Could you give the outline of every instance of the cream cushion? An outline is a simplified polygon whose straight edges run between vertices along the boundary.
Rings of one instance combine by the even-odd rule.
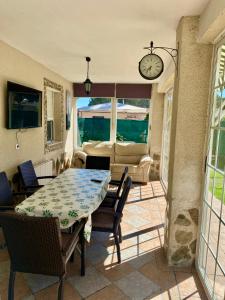
[[[124,164],[139,164],[140,160],[142,157],[143,156],[135,155],[137,156],[133,155],[125,155],[127,156],[123,155],[124,156],[120,155],[115,155],[115,163]]]
[[[140,161],[142,157],[148,153],[148,148],[146,144],[132,143],[116,143],[115,146],[115,163],[124,164],[139,164]]]
[[[97,141],[99,142],[87,142],[83,143],[83,150],[86,154],[94,156],[109,156],[110,158],[110,163],[113,163],[114,161],[114,143],[112,142],[103,142]]]
[[[148,146],[145,144],[139,144],[131,142],[122,143],[102,142],[87,142],[83,143],[83,147],[82,151],[75,151],[74,156],[74,167],[86,167],[84,162],[81,166],[81,161],[86,161],[86,155],[101,156],[110,156],[110,166],[113,180],[120,180],[125,167],[128,166],[128,173],[131,177],[134,182],[149,182],[149,175],[150,167],[152,160],[148,153]]]
[[[142,156],[148,153],[148,148],[147,144],[139,143],[116,143],[115,146],[115,151],[116,155],[124,156],[131,155],[137,155]]]
[[[111,172],[114,173],[118,173],[122,174],[124,170],[125,166],[124,164],[120,164],[116,163],[112,165],[111,166]],[[128,173],[132,173],[133,174],[138,173],[138,167],[137,165],[127,164],[126,165],[128,168]]]

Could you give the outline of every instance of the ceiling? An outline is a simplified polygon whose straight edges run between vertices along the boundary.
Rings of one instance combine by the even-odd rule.
[[[0,0],[0,39],[31,57],[69,80],[76,82],[83,82],[86,77],[86,65],[85,56],[91,56],[90,71],[90,78],[94,82],[146,83],[146,80],[141,77],[138,72],[138,61],[148,52],[142,48],[149,45],[151,39],[158,46],[175,47],[176,29],[179,20],[182,16],[199,15],[207,4],[208,0],[159,0],[155,1],[147,0],[41,0]],[[166,69],[171,60],[168,54],[160,52],[164,60]]]

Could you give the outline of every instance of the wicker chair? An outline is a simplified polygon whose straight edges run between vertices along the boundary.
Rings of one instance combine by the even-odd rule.
[[[85,264],[84,249],[85,245],[84,236],[84,226],[87,219],[83,219],[77,223],[72,234],[62,234],[60,231],[59,222],[58,218],[36,217],[31,217],[17,214],[5,213],[0,214],[0,222],[2,226],[6,241],[11,261],[10,268],[10,274],[8,290],[8,300],[14,300],[14,284],[16,272],[50,275],[59,277],[58,300],[63,300],[63,286],[66,273],[66,265],[74,251],[80,238],[81,248],[81,275],[85,275]]]
[[[121,180],[117,182],[113,181],[110,182],[110,185],[118,186],[117,190],[115,191],[107,191],[105,198],[101,204],[100,207],[114,207],[117,199],[121,196],[122,189],[124,185],[124,183],[128,175],[128,167],[125,167],[124,171],[121,177]]]
[[[121,228],[120,224],[123,216],[122,212],[128,197],[132,182],[130,177],[127,177],[127,178],[124,184],[124,188],[121,196],[117,202],[114,208],[110,208],[100,207],[92,214],[92,231],[108,232],[113,233],[116,246],[117,250],[118,263],[122,262],[121,261],[120,247],[119,243],[123,242],[122,241],[122,235]]]
[[[31,160],[29,160],[19,165],[18,168],[19,175],[22,182],[23,189],[27,191],[33,192],[33,193],[38,189],[44,185],[39,185],[38,179],[51,179],[57,177],[55,176],[43,176],[37,177],[35,172],[33,164]]]
[[[17,202],[22,202],[20,201],[16,200],[16,196],[19,196],[21,201],[21,197],[23,196],[23,200],[25,196],[29,196],[31,194],[28,192],[19,192],[17,193],[13,192],[10,186],[7,176],[5,172],[0,172],[0,211],[13,210],[14,210],[15,205],[19,203]]]
[[[86,169],[92,169],[109,170],[110,168],[110,157],[106,157],[92,156],[88,155],[86,159]]]

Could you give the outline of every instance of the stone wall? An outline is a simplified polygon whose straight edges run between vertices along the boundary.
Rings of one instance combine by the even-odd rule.
[[[167,254],[169,265],[189,265],[193,263],[195,257],[197,233],[198,233],[198,217],[200,204],[202,200],[201,195],[204,179],[204,161],[205,157],[204,150],[207,128],[207,113],[209,100],[210,80],[211,63],[212,55],[212,45],[206,45],[198,43],[197,38],[199,23],[199,17],[183,17],[178,25],[177,34],[177,43],[179,43],[178,64],[178,74],[176,72],[173,99],[169,161],[166,221],[165,240],[165,247]]]
[[[153,162],[150,167],[150,180],[159,180],[160,176],[160,158],[161,158],[160,154],[154,153],[152,154],[151,154],[153,161]]]

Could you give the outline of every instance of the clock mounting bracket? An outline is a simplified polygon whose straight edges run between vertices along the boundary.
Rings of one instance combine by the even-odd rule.
[[[156,51],[157,49],[166,51],[172,58],[175,65],[176,71],[178,68],[177,59],[176,59],[178,56],[178,49],[174,48],[166,47],[154,47],[153,42],[152,40],[150,43],[150,47],[144,47],[144,49],[146,49],[150,51],[150,55],[151,54],[155,53],[155,49]]]

